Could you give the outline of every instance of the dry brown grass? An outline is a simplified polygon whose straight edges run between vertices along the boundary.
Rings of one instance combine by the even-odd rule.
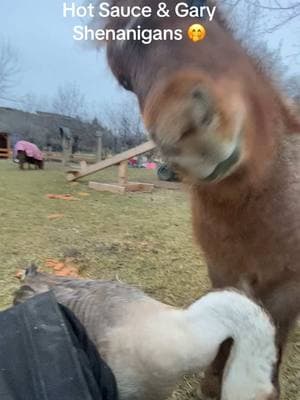
[[[91,191],[87,188],[87,179],[79,183],[71,184],[66,182],[63,173],[58,164],[47,165],[45,171],[19,171],[15,165],[6,161],[0,161],[0,196],[1,200],[0,213],[1,236],[0,247],[0,309],[10,305],[13,292],[18,285],[15,275],[15,271],[33,261],[44,267],[48,259],[71,259],[79,268],[82,276],[96,278],[117,278],[140,287],[156,298],[173,305],[182,306],[189,304],[207,290],[209,284],[204,263],[193,243],[189,207],[186,193],[178,191],[155,190],[153,194],[128,194],[123,196]],[[300,400],[300,330],[298,329],[291,337],[283,370],[283,400]],[[185,380],[173,396],[173,400],[196,399],[194,391],[196,379]],[[153,179],[153,171],[131,170],[132,180]],[[93,180],[111,181],[116,172],[113,168],[93,176]],[[73,195],[78,201],[68,201],[46,198],[48,193]]]

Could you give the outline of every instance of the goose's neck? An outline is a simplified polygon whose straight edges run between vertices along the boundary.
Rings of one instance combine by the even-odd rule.
[[[161,306],[147,318],[141,319],[141,325],[136,325],[130,335],[128,342],[132,344],[136,356],[139,361],[138,373],[147,370],[147,376],[151,374],[151,380],[157,392],[160,388],[163,394],[160,398],[166,398],[165,394],[173,388],[180,377],[185,374],[197,372],[208,367],[214,360],[222,343],[229,338],[233,338],[233,344],[226,367],[222,387],[222,400],[246,399],[254,397],[244,395],[247,388],[251,394],[253,390],[253,384],[258,383],[259,388],[271,379],[272,365],[276,360],[276,351],[274,342],[275,330],[269,318],[261,308],[245,296],[233,291],[225,290],[210,293],[200,299],[184,310],[166,308]],[[238,391],[242,391],[242,395]]]
[[[247,390],[246,385],[255,382],[264,382],[271,378],[273,366],[276,362],[275,329],[269,318],[261,308],[245,296],[230,290],[213,292],[194,302],[185,312],[190,337],[194,337],[194,342],[198,340],[198,346],[194,350],[193,360],[195,368],[199,358],[199,368],[207,367],[214,359],[222,342],[229,338],[233,338],[233,344],[226,367],[223,382],[224,390],[230,392],[231,388],[237,386],[237,382]]]
[[[215,358],[222,343],[228,338],[232,338],[234,343],[231,352],[230,359],[231,369],[236,367],[238,369],[241,364],[250,364],[259,366],[260,362],[265,362],[267,355],[275,352],[274,340],[275,330],[269,318],[261,308],[245,296],[233,290],[211,292],[201,298],[186,309],[182,310],[168,308],[154,313],[150,319],[143,321],[141,330],[136,328],[139,339],[134,342],[140,358],[149,362],[157,368],[179,375],[203,369],[209,366]],[[142,337],[143,344],[139,343]]]

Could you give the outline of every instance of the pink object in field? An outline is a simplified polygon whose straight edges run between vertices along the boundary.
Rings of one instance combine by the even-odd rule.
[[[16,155],[18,151],[25,151],[25,152],[28,157],[32,157],[37,160],[43,160],[43,154],[35,144],[22,140],[20,141],[18,141],[15,146],[15,153]]]
[[[148,162],[147,164],[146,162],[146,169],[156,169],[156,163],[152,162]]]

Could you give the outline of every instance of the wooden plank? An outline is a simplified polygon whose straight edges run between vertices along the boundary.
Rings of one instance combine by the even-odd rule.
[[[129,182],[129,183],[125,185],[126,192],[144,192],[151,193],[153,190],[155,185],[147,183]]]
[[[125,186],[118,185],[112,184],[108,184],[97,182],[90,181],[88,187],[97,191],[102,191],[115,193],[120,194],[124,194],[126,190],[125,191]]]
[[[122,161],[119,165],[118,172],[119,184],[124,186],[125,185],[128,183],[128,161],[126,160],[124,161]]]
[[[137,156],[146,152],[152,150],[156,147],[155,143],[152,141],[148,141],[136,147],[126,151],[118,154],[112,157],[99,162],[87,167],[84,171],[79,171],[81,172],[75,171],[73,179],[67,178],[69,180],[75,180],[85,176],[87,176],[104,169],[114,165],[119,164],[123,161],[127,160],[135,156]],[[72,174],[72,171],[68,171],[69,174]]]
[[[88,187],[97,191],[106,191],[119,194],[123,194],[126,192],[144,192],[148,193],[152,192],[154,188],[154,184],[144,183],[134,182],[130,182],[125,185],[111,184],[102,183],[100,182],[90,181]]]

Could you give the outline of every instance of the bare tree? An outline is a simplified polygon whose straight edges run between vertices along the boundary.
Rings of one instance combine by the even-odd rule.
[[[52,104],[53,112],[73,117],[84,117],[86,112],[85,97],[83,93],[80,90],[78,86],[75,82],[67,83],[59,87],[55,96],[54,96]]]
[[[299,103],[300,103],[300,75],[292,77],[291,78],[287,80],[287,90],[289,95]]]
[[[274,22],[267,28],[266,32],[271,33],[285,25],[297,19],[300,19],[300,0],[273,0],[265,1],[259,0],[257,6],[264,10],[268,11],[274,15]]]
[[[19,65],[19,59],[18,54],[9,42],[3,38],[0,38],[0,96],[5,95],[16,83],[16,79],[18,75],[20,70]]]
[[[244,10],[244,14],[248,14],[250,9],[250,14],[253,15],[252,10],[261,17],[260,26],[260,33],[272,33],[275,31],[297,19],[300,20],[300,0],[225,0],[226,7],[234,13],[237,11]],[[257,19],[256,17],[254,23],[257,24],[258,17]],[[249,31],[252,35],[252,31]]]
[[[27,112],[33,112],[37,111],[38,105],[38,100],[36,94],[35,94],[31,92],[29,93],[27,93],[22,99],[22,109]]]
[[[288,69],[283,60],[281,55],[283,46],[283,41],[279,41],[276,47],[271,49],[268,44],[269,40],[268,34],[274,27],[273,22],[279,12],[282,18],[291,12],[296,3],[300,4],[300,0],[297,1],[287,0],[282,1],[278,0],[225,0],[223,4],[227,15],[229,15],[229,23],[235,35],[242,43],[250,55],[254,57],[260,69],[273,78],[273,79],[282,89],[285,85]],[[286,5],[287,7],[281,6],[281,3]]]
[[[110,133],[112,141],[111,145],[113,152],[117,153],[138,145],[142,143],[146,140],[146,132],[141,119],[135,99],[129,97],[127,100],[122,102],[122,104],[113,104],[104,108],[101,114],[100,119],[106,126]]]
[[[37,95],[33,92],[29,92],[20,98],[19,100],[22,110],[28,112],[34,112],[38,111],[51,112],[52,110],[49,104],[49,100],[47,96],[45,95]]]

